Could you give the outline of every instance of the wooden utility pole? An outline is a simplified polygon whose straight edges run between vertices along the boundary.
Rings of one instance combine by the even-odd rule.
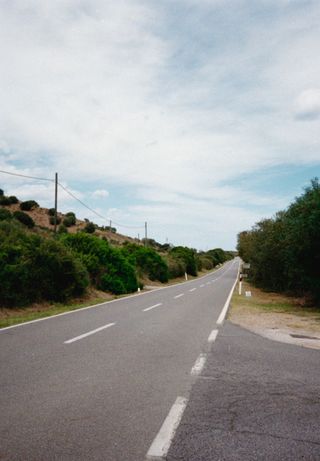
[[[58,192],[58,173],[55,173],[55,195],[54,218],[54,233],[56,233],[57,229],[57,210]]]
[[[147,222],[145,222],[145,242],[144,243],[146,247],[147,245]]]

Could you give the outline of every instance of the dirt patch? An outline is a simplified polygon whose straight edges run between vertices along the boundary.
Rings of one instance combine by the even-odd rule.
[[[305,307],[305,300],[301,299],[296,299],[275,293],[266,293],[245,283],[242,292],[251,291],[252,297],[247,297],[238,294],[238,287],[237,286],[231,302],[231,306],[228,317],[232,322],[270,339],[287,343],[299,345],[316,349],[320,349],[320,310],[310,307]]]

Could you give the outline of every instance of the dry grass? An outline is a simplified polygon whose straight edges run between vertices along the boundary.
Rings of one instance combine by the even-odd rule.
[[[254,287],[247,282],[243,282],[242,296],[238,294],[238,286],[233,295],[231,303],[231,308],[229,312],[229,317],[231,321],[250,329],[260,328],[273,329],[280,329],[280,328],[297,330],[312,331],[320,333],[320,310],[306,305],[305,299],[291,297],[276,293],[266,292]],[[244,295],[245,291],[251,291],[253,297],[247,297]]]

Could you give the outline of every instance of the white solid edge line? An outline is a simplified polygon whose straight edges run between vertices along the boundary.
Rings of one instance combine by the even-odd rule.
[[[231,289],[225,304],[220,314],[216,323],[220,326],[223,322],[227,313],[231,299],[232,295],[238,280],[239,276],[240,264],[239,264],[237,276],[233,285]]]
[[[185,293],[181,293],[179,294],[175,296],[174,295],[174,299],[177,299],[185,295],[183,294]]]
[[[218,330],[217,329],[213,329],[208,338],[208,342],[214,342],[216,339],[218,334]]]
[[[147,308],[143,309],[143,312],[146,312],[160,306],[162,306],[162,303],[157,303],[159,304],[156,304]]]
[[[192,280],[172,285],[165,287],[161,287],[147,292],[141,293],[137,293],[132,295],[126,296],[116,299],[93,305],[88,306],[70,311],[65,312],[58,314],[37,319],[2,328],[0,328],[0,333],[7,330],[23,326],[32,324],[43,321],[48,320],[62,316],[68,315],[75,314],[79,312],[94,308],[101,307],[113,303],[119,302],[128,299],[140,296],[147,295],[157,291],[173,288],[177,286],[183,285],[189,283],[195,282],[202,279],[206,278],[215,274],[224,268],[225,268],[225,264],[222,267],[203,276],[196,280]]]
[[[117,323],[110,323],[108,324],[103,326],[96,329],[80,335],[71,339],[64,341],[64,344],[70,344],[74,342],[96,333],[110,327],[115,325]]]
[[[194,375],[200,375],[205,365],[207,359],[207,355],[205,353],[201,353],[197,359],[194,365],[191,370],[191,374]]]
[[[146,456],[146,460],[163,460],[166,456],[176,431],[178,427],[187,404],[187,399],[183,397],[178,397],[173,405],[170,410],[157,435],[151,445]]]

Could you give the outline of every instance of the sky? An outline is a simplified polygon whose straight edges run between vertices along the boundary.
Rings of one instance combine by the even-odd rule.
[[[311,0],[30,0],[0,0],[0,170],[36,177],[53,179],[56,171],[62,185],[105,219],[98,217],[59,187],[59,212],[75,211],[78,216],[105,226],[111,219],[121,234],[144,237],[144,223],[148,221],[148,237],[175,245],[185,245],[203,250],[219,247],[229,250],[235,249],[238,233],[286,208],[320,172],[320,2]],[[0,173],[0,186],[7,195],[16,195],[21,200],[34,199],[43,207],[53,207],[54,183]]]

